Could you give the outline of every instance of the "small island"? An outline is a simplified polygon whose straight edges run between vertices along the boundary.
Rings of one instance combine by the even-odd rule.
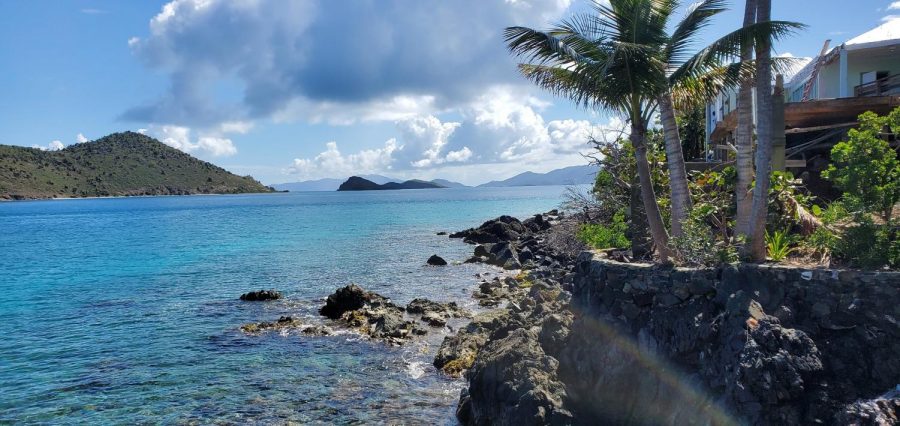
[[[380,190],[420,189],[444,189],[447,187],[433,182],[424,181],[415,179],[405,181],[401,183],[393,182],[388,182],[384,184],[378,184],[369,180],[356,176],[351,176],[348,180],[341,184],[337,191],[357,191]]]

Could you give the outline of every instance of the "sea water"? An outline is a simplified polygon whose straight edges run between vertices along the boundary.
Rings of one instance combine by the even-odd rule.
[[[565,187],[523,187],[354,192],[318,192],[220,196],[158,197],[0,202],[0,422],[120,424],[147,423],[345,423],[362,422],[451,424],[462,381],[442,376],[430,365],[435,351],[450,329],[433,329],[427,338],[394,348],[347,332],[321,338],[292,332],[246,335],[238,329],[243,323],[275,320],[284,314],[314,324],[329,324],[315,313],[326,295],[353,282],[403,304],[417,297],[459,302],[474,309],[470,295],[477,282],[476,273],[498,273],[483,265],[457,264],[471,255],[472,247],[436,232],[462,230],[504,213],[522,218],[559,206]],[[240,302],[238,296],[247,291],[272,288],[282,291],[284,299],[273,302]],[[425,267],[425,260],[435,253],[452,263],[446,267]]]

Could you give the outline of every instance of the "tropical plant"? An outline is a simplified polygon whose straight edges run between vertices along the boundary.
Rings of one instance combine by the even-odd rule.
[[[786,230],[777,230],[770,234],[767,231],[764,236],[767,250],[768,257],[774,261],[779,262],[783,260],[795,250],[795,248],[791,246],[795,243],[795,239]]]
[[[690,49],[699,31],[707,25],[712,17],[724,10],[724,0],[705,0],[690,8],[685,17],[670,34],[667,29],[679,2],[675,0],[611,0],[607,3],[594,2],[593,13],[576,15],[546,32],[524,27],[506,28],[506,41],[512,53],[527,60],[518,67],[523,75],[554,94],[568,97],[583,107],[602,109],[624,114],[630,125],[629,139],[634,149],[641,200],[655,248],[663,261],[670,255],[669,238],[653,189],[647,151],[646,136],[650,118],[658,108],[666,136],[666,149],[672,199],[673,233],[677,233],[690,208],[690,200],[680,140],[674,118],[674,106],[680,99],[697,99],[699,95],[711,96],[726,83],[736,81],[740,73],[726,71],[736,67],[721,67],[724,60],[737,56],[748,39],[766,39],[792,31],[796,26],[790,23],[767,23],[737,30],[697,52],[691,53]]]
[[[626,235],[627,229],[624,212],[620,212],[613,216],[612,222],[607,225],[603,224],[583,224],[579,230],[577,235],[580,240],[591,247],[596,249],[617,248],[623,248],[628,246],[630,242]]]
[[[752,201],[750,189],[753,183],[753,99],[752,93],[753,81],[750,77],[742,79],[738,92],[736,102],[737,125],[735,131],[735,163],[737,180],[735,190],[735,199],[737,208],[736,229],[737,234],[745,237],[750,234],[750,215],[752,207]],[[747,27],[756,23],[757,0],[746,0],[743,26]],[[741,46],[741,62],[748,62],[752,60],[753,52],[753,45],[748,42]]]
[[[835,145],[831,152],[832,165],[822,174],[825,178],[834,182],[835,186],[844,192],[843,198],[846,205],[859,213],[865,214],[874,213],[879,215],[884,222],[891,222],[894,207],[900,199],[900,162],[895,151],[885,140],[880,137],[880,133],[886,126],[900,130],[900,107],[887,116],[881,117],[871,111],[859,115],[859,128],[848,131],[848,139]]]
[[[756,62],[757,135],[757,145],[755,161],[756,169],[756,176],[752,199],[748,239],[749,249],[747,253],[752,261],[765,261],[766,253],[766,245],[764,239],[766,228],[766,221],[768,210],[768,196],[770,184],[771,160],[773,148],[772,134],[773,106],[771,56],[772,43],[770,39],[762,39],[755,43]],[[756,24],[765,23],[771,21],[771,0],[757,0]]]

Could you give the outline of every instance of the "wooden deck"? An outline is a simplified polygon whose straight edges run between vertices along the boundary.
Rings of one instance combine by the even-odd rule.
[[[881,114],[885,114],[900,106],[900,96],[890,96],[863,97],[816,100],[804,102],[785,103],[785,123],[788,134],[804,133],[806,131],[814,131],[833,126],[848,127],[856,123],[858,115],[867,111],[871,111]],[[735,129],[737,117],[736,110],[727,115],[723,121],[719,122],[710,137],[711,141],[718,143],[725,140]]]

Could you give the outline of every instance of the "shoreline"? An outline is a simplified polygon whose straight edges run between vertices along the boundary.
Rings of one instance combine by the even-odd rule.
[[[99,196],[77,197],[58,197],[36,198],[13,199],[7,198],[0,198],[0,203],[5,202],[22,202],[45,201],[57,201],[80,200],[113,199],[136,198],[151,198],[174,197],[218,196],[241,195],[259,195],[287,193],[283,191],[271,191],[269,192],[256,192],[234,193],[218,193],[172,194],[144,195],[121,195]]]
[[[526,265],[513,281],[481,283],[481,290],[500,290],[507,303],[487,317],[474,319],[470,325],[444,340],[434,364],[448,374],[462,374],[466,381],[456,412],[461,423],[584,424],[613,423],[649,424],[691,422],[722,424],[763,423],[890,424],[897,421],[900,408],[900,363],[895,356],[900,347],[900,331],[896,325],[894,301],[900,296],[900,272],[842,270],[766,264],[733,264],[710,268],[681,268],[643,263],[622,263],[607,258],[604,252],[586,251],[549,268]],[[521,222],[500,218],[452,235],[474,245],[474,261],[509,267],[528,262],[517,258],[539,246],[541,250],[549,249],[548,236],[565,221],[555,220],[542,232],[518,234],[515,229]],[[888,333],[878,340],[852,331],[858,329]]]

